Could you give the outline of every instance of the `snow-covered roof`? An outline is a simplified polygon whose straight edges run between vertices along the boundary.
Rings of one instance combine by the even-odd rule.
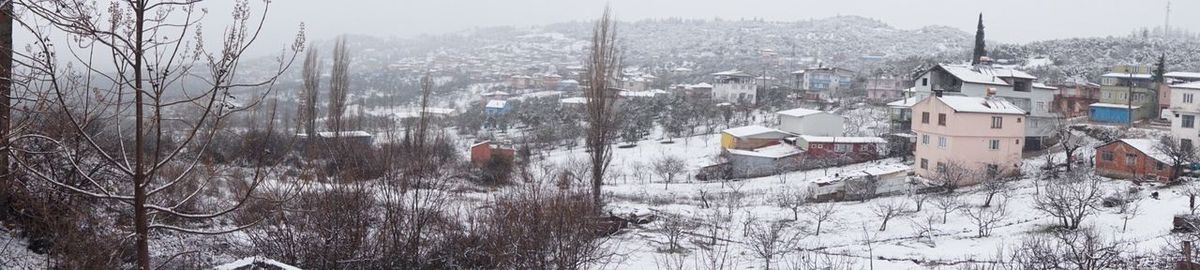
[[[714,73],[711,75],[718,76],[742,77],[752,77],[754,76],[750,74],[736,69],[732,70]]]
[[[505,96],[510,95],[510,93],[502,91],[495,91],[493,92],[488,92],[480,94],[483,96]]]
[[[1159,144],[1159,141],[1152,139],[1121,139],[1120,141],[1129,145],[1150,157],[1155,159],[1159,161],[1166,162],[1170,161],[1170,156],[1158,150],[1155,146]]]
[[[816,136],[802,135],[798,137],[806,141],[812,143],[849,143],[854,144],[875,143],[880,144],[887,143],[887,141],[881,138],[877,137],[834,137]]]
[[[1169,72],[1164,74],[1164,77],[1185,78],[1192,79],[1200,79],[1200,72]]]
[[[786,144],[777,144],[775,145],[767,146],[751,150],[727,149],[730,154],[748,156],[768,158],[781,158],[794,155],[801,153],[800,149],[794,146]]]
[[[351,131],[331,132],[325,131],[327,132],[317,132],[318,136],[327,138],[342,137],[373,137],[369,132],[358,130],[360,131]]]
[[[1122,73],[1114,72],[1112,73],[1107,73],[1102,75],[1102,77],[1111,78],[1125,79],[1129,78],[1140,79],[1152,79],[1152,74],[1138,74]]]
[[[259,268],[262,266],[267,266],[285,270],[301,270],[299,268],[260,256],[254,256],[240,259],[232,262],[214,267],[213,270],[225,270],[248,269],[269,269],[267,268]]]
[[[1036,77],[1022,71],[1007,68],[987,67],[980,67],[957,65],[938,65],[943,69],[953,76],[965,82],[982,84],[1003,85],[1010,85],[1002,79],[1007,77],[1027,79],[1036,79]]]
[[[1200,80],[1196,82],[1187,83],[1175,85],[1170,86],[1173,88],[1192,89],[1195,89],[1200,90]]]
[[[1111,108],[1126,109],[1130,107],[1129,105],[1125,104],[1103,103],[1092,103],[1089,107],[1094,107]],[[1142,106],[1134,105],[1132,107],[1133,109],[1137,109],[1141,107]]]
[[[502,109],[502,108],[506,107],[508,101],[504,100],[489,100],[485,107],[488,108]]]
[[[1055,90],[1058,88],[1050,86],[1044,84],[1044,83],[1037,82],[1032,84],[1032,87],[1035,89]]]
[[[910,108],[917,103],[921,101],[922,100],[916,97],[910,97],[908,98],[907,98],[891,102],[890,101],[887,105],[890,107],[899,108]]]
[[[786,134],[779,130],[772,128],[765,127],[758,125],[750,125],[741,127],[726,129],[721,132],[723,132],[731,135],[737,137],[745,137],[773,133]]]
[[[792,109],[778,112],[777,114],[796,117],[804,117],[810,115],[816,114],[823,113],[823,111],[809,109],[801,108]]]
[[[588,100],[584,97],[569,97],[571,98],[566,98],[560,99],[560,103],[569,104],[586,104]]]
[[[706,83],[702,82],[700,83],[691,85],[691,86],[688,87],[694,89],[697,88],[713,88],[713,85]]]
[[[1003,99],[992,99],[977,97],[953,96],[945,96],[941,97],[935,97],[953,109],[958,112],[990,113],[1005,114],[1025,114],[1025,111],[1019,108],[1015,105]]]
[[[663,90],[657,89],[651,89],[653,90],[641,91],[622,91],[618,94],[623,97],[654,97],[658,95],[664,95],[669,93]]]

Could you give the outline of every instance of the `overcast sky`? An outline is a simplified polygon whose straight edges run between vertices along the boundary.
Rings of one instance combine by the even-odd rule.
[[[288,29],[302,21],[308,23],[310,36],[324,39],[343,33],[356,33],[389,36],[407,36],[426,33],[444,33],[484,26],[513,25],[522,26],[591,19],[598,16],[606,2],[610,2],[619,20],[674,17],[693,18],[763,18],[768,20],[789,21],[844,15],[857,15],[879,19],[898,28],[911,29],[929,25],[945,25],[973,32],[977,14],[983,11],[989,39],[1006,42],[1024,42],[1057,38],[1123,35],[1141,27],[1163,25],[1167,0],[995,0],[989,1],[957,0],[650,0],[369,0],[273,0],[271,27],[277,29]],[[1183,16],[1200,12],[1200,0],[1174,0],[1172,4],[1172,27],[1180,27],[1195,31],[1200,25],[1200,16]]]

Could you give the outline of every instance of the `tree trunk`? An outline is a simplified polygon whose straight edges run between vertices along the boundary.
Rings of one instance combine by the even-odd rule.
[[[10,179],[9,160],[9,149],[8,151],[11,123],[11,110],[12,68],[13,52],[12,48],[13,40],[12,30],[13,26],[12,5],[12,1],[5,1],[2,7],[0,5],[0,182],[1,186],[6,186]]]
[[[134,75],[135,117],[135,147],[133,151],[135,158],[133,181],[134,185],[134,215],[136,242],[137,263],[140,270],[150,270],[150,255],[148,247],[148,218],[146,208],[147,196],[145,188],[148,178],[144,170],[145,148],[145,129],[144,125],[145,109],[143,94],[144,90],[143,79],[143,72],[144,44],[143,39],[145,19],[145,3],[139,1],[134,4],[135,17],[135,48],[132,54],[134,61],[133,69]]]

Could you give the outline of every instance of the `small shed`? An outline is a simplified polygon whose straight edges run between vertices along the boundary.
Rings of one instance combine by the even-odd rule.
[[[1096,147],[1095,154],[1095,165],[1097,174],[1112,178],[1139,180],[1146,179],[1151,179],[1162,182],[1169,182],[1174,172],[1170,163],[1171,157],[1155,148],[1160,143],[1153,139],[1120,139]]]
[[[497,115],[506,113],[511,110],[510,104],[505,100],[489,100],[486,104],[484,109],[484,113],[488,115]]]
[[[793,135],[782,131],[757,125],[748,126],[726,129],[721,132],[721,147],[724,149],[735,149],[748,150],[776,144],[779,144],[780,140]]]
[[[793,170],[802,164],[797,163],[795,158],[802,153],[801,149],[791,145],[785,144],[777,144],[749,150],[726,149],[726,158],[729,162],[730,172],[734,177],[756,177],[769,175],[785,171]]]
[[[1091,122],[1106,123],[1112,123],[1125,124],[1129,122],[1130,118],[1130,106],[1123,104],[1101,103],[1094,103],[1089,106],[1089,118]],[[1135,105],[1131,107],[1133,111],[1138,111],[1141,107]]]
[[[800,108],[777,112],[780,123],[779,128],[783,131],[802,135],[825,136],[842,136],[844,129],[844,119],[842,116],[823,111]]]

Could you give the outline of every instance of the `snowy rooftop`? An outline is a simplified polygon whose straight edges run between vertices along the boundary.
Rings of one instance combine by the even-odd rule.
[[[1129,105],[1125,104],[1103,103],[1093,103],[1089,106],[1093,107],[1114,108],[1122,109],[1126,109],[1130,107]],[[1133,105],[1132,108],[1137,109],[1141,107],[1137,105]]]
[[[985,67],[978,67],[959,65],[941,65],[939,66],[957,78],[965,82],[984,84],[1005,85],[1009,84],[1000,78],[1010,77],[1028,79],[1036,79],[1036,77],[1022,71],[1007,68]]]
[[[1111,78],[1132,78],[1130,77],[1137,79],[1151,79],[1153,75],[1149,74],[1137,74],[1123,73],[1119,73],[1113,72],[1115,73],[1107,73],[1102,75],[1102,77]]]
[[[504,100],[489,100],[485,107],[488,108],[493,108],[498,109],[506,107],[508,101]]]
[[[910,108],[921,100],[916,97],[911,97],[891,102],[887,104],[889,107],[906,108]]]
[[[1183,84],[1173,85],[1170,87],[1174,88],[1195,89],[1200,90],[1200,81],[1196,82],[1186,83]]]
[[[1120,141],[1125,143],[1129,145],[1148,156],[1157,160],[1165,163],[1170,161],[1170,156],[1158,150],[1155,146],[1159,144],[1158,140],[1150,139],[1121,139]]]
[[[279,262],[275,260],[265,258],[261,256],[257,256],[253,257],[248,257],[229,263],[217,266],[212,269],[217,270],[226,270],[249,269],[271,269],[294,270],[301,270],[299,268]]]
[[[940,100],[956,111],[961,112],[989,113],[1008,114],[1025,114],[1025,112],[1013,104],[1005,100],[999,99],[990,99],[978,97],[952,96],[937,97]]]
[[[802,117],[815,114],[821,113],[824,111],[814,110],[801,108],[792,109],[778,112],[776,114],[798,117]]]
[[[742,137],[758,135],[772,133],[783,133],[783,132],[773,128],[770,128],[757,125],[750,125],[741,127],[726,129],[722,131],[736,137]]]
[[[819,143],[854,143],[858,144],[863,143],[875,143],[880,144],[887,143],[887,141],[881,138],[877,137],[836,137],[814,136],[803,135],[798,137],[806,141],[812,143],[812,142]]]
[[[736,69],[732,70],[714,73],[711,75],[718,76],[741,77],[752,77],[754,76],[750,74]]]
[[[1032,86],[1035,89],[1058,90],[1056,89],[1058,88],[1050,86],[1043,84],[1045,83],[1036,82],[1038,83],[1033,83]]]
[[[486,92],[481,94],[481,96],[505,96],[510,95],[510,93],[502,91],[496,91],[492,92]]]
[[[778,144],[759,148],[751,150],[726,149],[730,154],[748,156],[768,158],[780,158],[798,154],[801,152],[800,149],[794,146],[786,144]]]
[[[695,89],[698,88],[713,88],[713,85],[706,83],[703,82],[689,86],[689,88]]]
[[[1169,72],[1164,74],[1165,77],[1186,78],[1191,79],[1200,79],[1200,72]]]
[[[317,132],[317,135],[321,137],[330,138],[338,137],[342,138],[349,137],[372,137],[372,135],[365,131],[342,131],[340,132]]]
[[[586,104],[588,100],[584,97],[569,97],[571,98],[566,98],[560,99],[560,103],[569,104]]]

